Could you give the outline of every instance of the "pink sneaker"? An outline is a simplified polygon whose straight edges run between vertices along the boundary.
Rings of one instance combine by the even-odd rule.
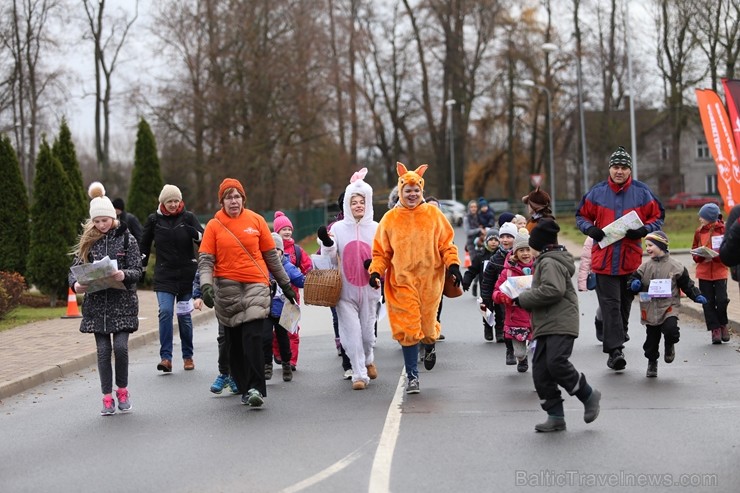
[[[101,416],[109,416],[115,414],[115,403],[113,397],[110,395],[105,395],[103,398],[103,407],[101,411]]]
[[[126,413],[132,411],[132,406],[129,399],[129,394],[127,388],[120,388],[116,391],[118,402],[118,409],[122,412]]]

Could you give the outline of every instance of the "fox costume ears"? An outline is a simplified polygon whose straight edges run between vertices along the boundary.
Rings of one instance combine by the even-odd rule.
[[[399,176],[398,184],[399,194],[405,184],[418,184],[422,191],[424,190],[424,180],[422,177],[428,167],[428,164],[423,164],[413,171],[409,171],[403,163],[397,161],[397,172]]]

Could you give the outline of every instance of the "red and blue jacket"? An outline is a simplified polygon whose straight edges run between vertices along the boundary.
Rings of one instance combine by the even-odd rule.
[[[633,180],[631,175],[622,187],[616,184],[610,178],[595,185],[582,199],[576,213],[576,225],[584,234],[592,226],[603,228],[623,216],[634,210],[642,221],[648,233],[662,229],[666,210],[645,183]],[[603,249],[595,241],[592,248],[592,271],[598,274],[615,275],[631,275],[641,265],[642,257],[642,240],[624,238]]]

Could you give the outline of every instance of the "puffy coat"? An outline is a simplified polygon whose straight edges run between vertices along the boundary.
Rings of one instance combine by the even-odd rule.
[[[591,271],[591,255],[593,243],[593,238],[587,237],[584,243],[580,259],[577,281],[578,285],[578,291],[587,291],[587,280],[588,276]]]
[[[542,336],[559,334],[578,337],[579,333],[580,314],[578,308],[578,298],[571,279],[575,271],[575,264],[572,255],[561,245],[550,250],[546,250],[535,260],[532,288],[522,293],[518,298],[518,302],[521,307],[531,312],[531,316],[534,338]]]
[[[194,214],[188,211],[184,211],[176,215],[164,215],[158,209],[156,213],[150,214],[145,225],[140,246],[144,258],[141,264],[145,267],[148,265],[152,242],[156,250],[156,258],[153,287],[155,291],[167,292],[179,295],[191,294],[192,284],[197,267],[196,246],[202,239],[203,229]]]
[[[500,291],[500,287],[510,277],[522,276],[526,275],[523,269],[526,268],[532,269],[532,263],[525,265],[513,259],[510,252],[505,261],[505,266],[496,283],[493,294],[493,299],[495,303],[506,304],[508,296]],[[519,306],[507,305],[505,312],[504,330],[508,333],[510,327],[531,328],[531,318],[529,313],[523,308]]]
[[[691,255],[696,265],[696,275],[697,279],[711,281],[724,279],[728,279],[728,267],[722,263],[721,258],[717,256],[707,262],[705,257],[695,255]],[[712,237],[717,236],[721,236],[725,234],[725,224],[720,220],[713,223],[704,225],[697,229],[693,237],[692,250],[701,246],[712,248]]]
[[[585,235],[590,227],[595,226],[602,229],[616,220],[634,210],[640,218],[648,232],[659,231],[662,227],[665,216],[664,208],[646,184],[629,178],[623,186],[619,186],[609,179],[595,185],[582,199],[576,213],[576,225]],[[592,248],[592,271],[598,274],[613,275],[624,275],[633,273],[640,265],[642,258],[642,246],[641,239],[632,239],[624,238],[602,249],[596,242]]]
[[[727,219],[725,236],[722,244],[720,248],[720,257],[722,262],[729,267],[740,265],[740,204],[733,206],[730,212]]]
[[[291,285],[297,288],[304,288],[305,276],[297,266],[295,266],[287,255],[282,255],[282,265],[290,280]],[[285,303],[285,298],[282,294],[282,290],[278,288],[277,294],[273,297],[270,312],[271,316],[278,317],[282,314],[283,307]],[[296,288],[296,297],[299,291]]]
[[[109,334],[119,332],[127,332],[132,333],[138,330],[138,298],[136,292],[136,285],[142,274],[141,259],[137,241],[122,222],[119,227],[110,230],[92,246],[88,262],[100,260],[107,256],[112,259],[117,260],[119,270],[124,272],[124,280],[125,290],[115,289],[108,289],[85,294],[81,307],[83,316],[79,330],[84,333],[92,333]],[[68,277],[69,286],[74,290],[74,285],[77,280],[71,270]],[[75,257],[73,266],[83,264],[82,259]]]

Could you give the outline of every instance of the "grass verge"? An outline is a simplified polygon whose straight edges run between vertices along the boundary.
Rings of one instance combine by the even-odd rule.
[[[8,313],[4,318],[0,319],[0,331],[10,329],[22,325],[34,322],[52,319],[59,318],[66,314],[66,306],[59,306],[54,308],[48,307],[36,308],[25,306],[19,306]]]

